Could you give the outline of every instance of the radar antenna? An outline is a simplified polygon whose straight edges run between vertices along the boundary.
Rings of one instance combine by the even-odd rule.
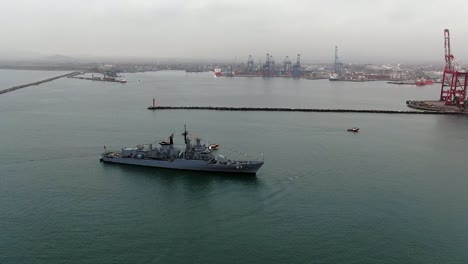
[[[173,145],[173,141],[174,133],[173,133],[169,136],[170,144],[171,145]]]

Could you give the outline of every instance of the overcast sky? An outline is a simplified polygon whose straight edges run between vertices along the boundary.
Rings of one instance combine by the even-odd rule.
[[[464,0],[325,0],[287,0],[283,1],[269,0],[128,0],[0,0],[0,32],[1,36],[0,55],[46,55],[60,54],[70,56],[108,56],[121,57],[235,59],[242,62],[250,53],[257,59],[268,52],[281,61],[286,54],[293,58],[299,52],[306,61],[333,61],[335,44],[339,46],[340,56],[344,62],[439,62],[443,62],[443,29],[449,27],[452,38],[452,51],[461,62],[468,62],[468,8]]]

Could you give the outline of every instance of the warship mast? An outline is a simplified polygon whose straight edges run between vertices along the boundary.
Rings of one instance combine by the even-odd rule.
[[[184,132],[182,134],[184,137],[184,141],[186,145],[187,143],[187,136],[188,134],[186,128],[186,124],[184,124]]]

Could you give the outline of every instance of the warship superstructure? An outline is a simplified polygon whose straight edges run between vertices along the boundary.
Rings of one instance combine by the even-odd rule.
[[[174,145],[174,134],[169,135],[169,142],[165,141],[160,142],[158,148],[152,144],[140,145],[133,147],[128,147],[122,148],[120,152],[105,151],[101,156],[101,161],[105,162],[144,166],[185,170],[245,173],[255,174],[265,162],[263,160],[231,160],[221,155],[215,156],[208,146],[201,144],[201,138],[195,138],[195,143],[191,140],[185,126],[182,134],[184,137],[185,148],[179,148]]]

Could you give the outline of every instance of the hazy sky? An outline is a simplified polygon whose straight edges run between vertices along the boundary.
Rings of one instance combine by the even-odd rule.
[[[458,0],[329,0],[325,1],[311,0],[229,0],[160,0],[9,0],[1,0],[0,33],[2,37],[0,48],[0,56],[37,54],[44,55],[61,54],[69,56],[86,56],[145,57],[160,58],[169,57],[244,60],[250,53],[257,59],[269,52],[278,60],[282,60],[286,54],[293,58],[299,52],[307,61],[333,61],[335,44],[339,46],[340,56],[344,62],[365,62],[386,61],[397,62],[424,61],[443,62],[443,28],[449,28],[452,36],[452,48],[456,58],[463,62],[468,62],[468,30],[466,1]]]

